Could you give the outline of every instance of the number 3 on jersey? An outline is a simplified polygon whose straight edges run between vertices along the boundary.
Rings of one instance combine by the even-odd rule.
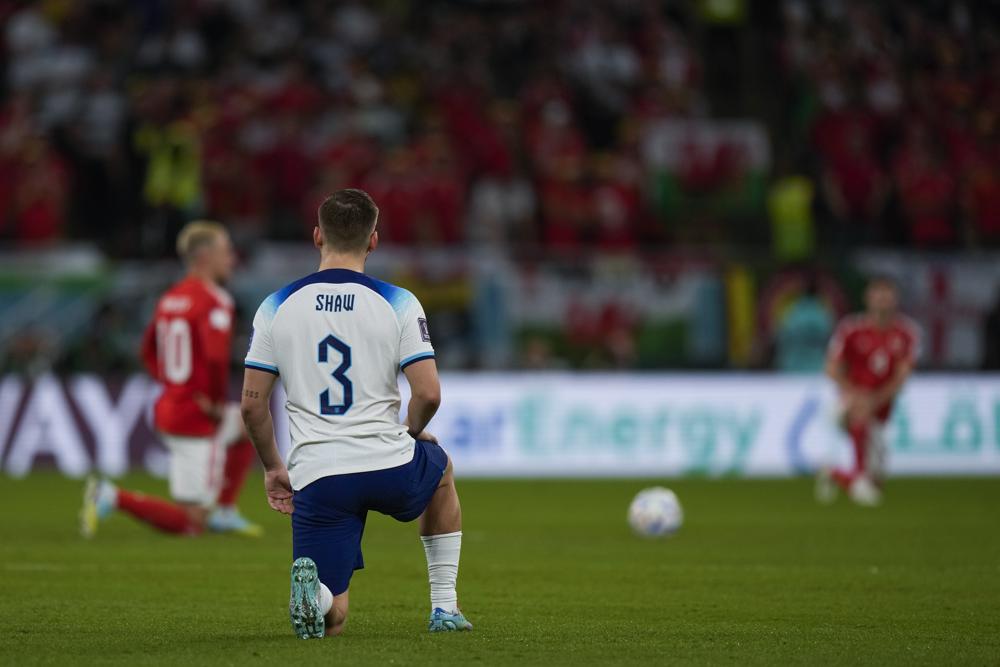
[[[341,354],[341,363],[332,373],[332,377],[342,386],[343,394],[343,401],[339,404],[332,404],[331,399],[331,392],[329,388],[324,390],[319,396],[320,410],[322,415],[343,415],[349,410],[353,403],[353,386],[351,381],[346,375],[346,371],[351,367],[351,347],[333,335],[329,335],[320,342],[318,348],[318,361],[322,364],[330,363],[329,350],[332,349]]]

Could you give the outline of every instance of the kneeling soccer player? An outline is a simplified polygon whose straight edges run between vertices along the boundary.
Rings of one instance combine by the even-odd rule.
[[[461,544],[461,511],[450,460],[433,436],[423,431],[440,404],[440,390],[434,354],[422,306],[410,292],[364,275],[366,256],[378,246],[377,208],[369,196],[360,190],[340,190],[321,204],[312,238],[321,255],[319,270],[271,294],[258,309],[245,366],[242,410],[246,428],[266,469],[265,486],[270,507],[292,516],[294,562],[291,568],[290,618],[296,634],[303,639],[342,633],[348,612],[348,588],[354,570],[363,568],[361,541],[368,511],[374,510],[405,522],[418,519],[427,561],[431,597],[430,632],[473,629],[458,607],[456,587]],[[280,377],[285,391],[292,445],[286,469],[275,444],[269,400],[276,378]],[[405,424],[399,422],[400,397],[396,377],[401,368],[412,390]]]
[[[234,313],[233,300],[225,288],[235,267],[235,255],[229,234],[220,223],[197,220],[186,225],[178,235],[177,250],[187,269],[185,276],[162,295],[142,339],[142,362],[163,389],[155,404],[155,425],[170,453],[169,483],[172,501],[118,488],[107,480],[88,479],[81,516],[81,531],[85,537],[93,537],[101,521],[118,509],[159,530],[180,535],[197,535],[206,529],[258,537],[263,531],[240,514],[235,504],[254,456],[253,448],[243,429],[239,407],[224,400],[230,377],[230,351]]]
[[[897,396],[913,369],[919,347],[919,329],[910,319],[898,313],[898,297],[896,285],[887,277],[875,277],[869,281],[865,292],[866,312],[846,317],[838,326],[830,342],[826,372],[836,382],[843,405],[843,425],[852,442],[855,462],[852,469],[821,470],[817,482],[817,498],[822,502],[832,501],[839,486],[858,504],[871,506],[879,503],[886,470],[886,448],[883,431]]]

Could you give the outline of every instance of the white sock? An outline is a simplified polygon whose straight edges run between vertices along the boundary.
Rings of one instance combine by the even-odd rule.
[[[431,610],[439,608],[448,613],[454,613],[458,612],[456,588],[461,547],[462,531],[430,536],[421,536],[426,556],[430,586]]]
[[[334,596],[328,587],[320,581],[318,592],[318,605],[323,615],[326,615],[333,606]]]

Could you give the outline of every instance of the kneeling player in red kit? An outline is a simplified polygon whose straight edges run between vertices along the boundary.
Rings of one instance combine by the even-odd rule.
[[[872,506],[879,504],[886,471],[886,445],[883,432],[896,398],[914,367],[919,346],[919,329],[913,321],[898,312],[898,291],[894,282],[885,276],[869,279],[865,292],[866,312],[845,317],[839,324],[830,342],[826,371],[836,384],[841,396],[843,425],[853,445],[854,465],[848,469],[822,469],[817,479],[817,498],[822,502],[830,502],[835,498],[838,487],[846,491],[855,503]]]
[[[148,372],[164,386],[155,408],[155,425],[170,453],[169,483],[172,502],[121,489],[106,480],[88,479],[81,519],[81,532],[92,538],[100,521],[118,509],[164,532],[192,535],[208,530],[258,536],[261,528],[247,521],[236,509],[236,500],[255,453],[243,429],[239,406],[225,402],[230,376],[229,360],[234,312],[233,301],[224,288],[235,266],[235,254],[228,234],[222,224],[202,221],[189,223],[178,235],[177,249],[188,270],[186,276],[162,295],[143,338],[142,357]]]

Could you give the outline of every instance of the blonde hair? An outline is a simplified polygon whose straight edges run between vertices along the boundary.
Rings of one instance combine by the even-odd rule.
[[[205,220],[196,220],[188,223],[182,228],[177,237],[176,246],[177,254],[185,261],[191,261],[198,251],[214,242],[217,237],[227,234],[226,228],[218,222]]]

